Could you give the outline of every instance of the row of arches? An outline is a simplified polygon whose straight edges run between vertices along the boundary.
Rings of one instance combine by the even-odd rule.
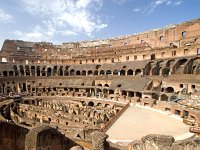
[[[29,71],[19,70],[21,71],[15,70],[17,71],[4,71],[1,73],[3,77],[4,76],[82,76],[99,75],[118,75],[122,76],[129,75],[134,75],[139,76],[137,75],[142,75],[142,69],[136,69],[135,71],[131,69],[127,70],[108,70],[89,70],[88,71],[84,70],[80,71],[81,70],[74,70],[74,69],[67,71],[68,70],[62,71],[64,70],[60,70],[57,72],[54,71],[50,68],[46,68],[48,69],[41,69],[43,70],[38,69]]]

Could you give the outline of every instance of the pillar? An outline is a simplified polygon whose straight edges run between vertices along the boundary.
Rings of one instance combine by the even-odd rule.
[[[92,134],[92,150],[106,150],[109,146],[106,141],[106,140],[108,137],[108,135],[106,133],[102,132],[94,131]]]

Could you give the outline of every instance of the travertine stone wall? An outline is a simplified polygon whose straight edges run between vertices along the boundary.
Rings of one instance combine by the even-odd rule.
[[[48,126],[40,126],[31,130],[26,136],[25,146],[25,150],[58,150],[62,150],[69,149],[68,141],[67,138],[55,129]]]
[[[26,134],[30,131],[27,129],[12,123],[0,121],[0,149],[3,150],[24,150],[25,148],[25,142]]]
[[[107,150],[105,149],[109,147],[108,146],[106,142],[107,137],[108,139],[108,135],[105,134],[105,133],[96,131],[92,133],[92,150]]]
[[[199,150],[200,148],[200,138],[195,138],[178,141],[175,142],[174,137],[165,135],[158,135],[152,134],[150,135],[144,136],[141,140],[135,141],[129,144],[128,150]]]

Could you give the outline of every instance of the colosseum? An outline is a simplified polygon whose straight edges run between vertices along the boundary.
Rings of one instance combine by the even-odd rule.
[[[137,34],[93,41],[70,42],[60,45],[56,45],[46,42],[33,42],[17,40],[5,40],[0,53],[0,150],[96,150],[200,150],[200,114],[200,19],[196,19],[175,25],[171,25],[160,29],[156,29]]]

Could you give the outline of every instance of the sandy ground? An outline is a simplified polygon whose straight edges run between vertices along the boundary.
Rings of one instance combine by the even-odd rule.
[[[138,106],[130,106],[122,115],[110,128],[106,133],[109,135],[109,140],[113,142],[124,141],[128,142],[139,139],[144,136],[148,134],[161,134],[170,135],[174,136],[176,140],[178,140],[186,138],[192,136],[192,134],[188,133],[189,129],[189,126],[185,125],[180,118],[168,113],[166,113],[159,111],[155,111],[152,109],[144,107]]]

